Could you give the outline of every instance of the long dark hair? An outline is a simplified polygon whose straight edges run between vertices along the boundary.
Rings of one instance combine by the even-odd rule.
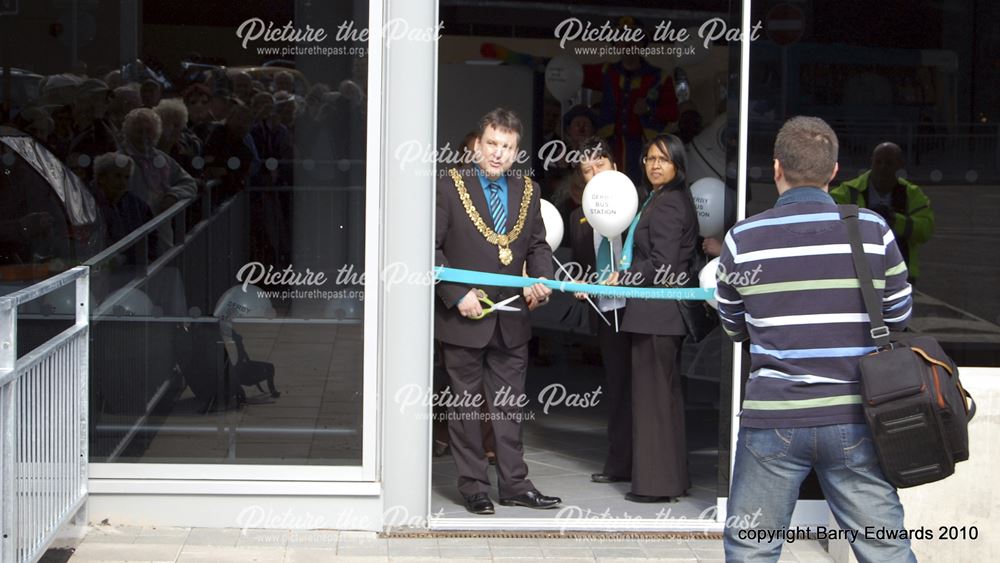
[[[660,151],[667,155],[669,159],[673,162],[676,172],[675,179],[670,183],[677,182],[684,182],[686,185],[686,153],[683,142],[677,136],[670,134],[663,134],[655,137],[646,143],[642,150],[642,159],[646,157],[651,147],[655,145]],[[645,168],[643,169],[642,185],[647,194],[652,191],[652,187],[645,172]]]

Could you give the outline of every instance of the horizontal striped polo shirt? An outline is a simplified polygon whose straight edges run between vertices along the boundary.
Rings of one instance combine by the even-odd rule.
[[[833,199],[819,187],[797,187],[782,194],[774,208],[737,223],[726,236],[718,274],[716,297],[723,328],[734,341],[750,340],[751,368],[741,412],[741,425],[759,428],[801,427],[864,422],[860,392],[860,358],[875,350],[868,318],[854,268],[846,226]],[[888,327],[895,330],[904,328],[911,312],[912,300],[907,269],[891,230],[879,214],[863,209],[859,215],[863,243]]]

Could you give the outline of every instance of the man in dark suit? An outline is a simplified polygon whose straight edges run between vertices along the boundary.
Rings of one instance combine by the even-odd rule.
[[[606,379],[606,394],[609,405],[607,429],[608,451],[602,472],[591,474],[591,481],[601,483],[630,481],[632,472],[631,348],[630,333],[616,330],[592,312],[590,322],[598,327],[598,338]],[[595,232],[579,207],[570,214],[570,239],[573,259],[586,274],[585,282],[598,283],[610,276],[614,269],[611,259],[613,246],[614,256],[621,256],[622,239],[620,235],[610,240]],[[586,185],[599,172],[615,169],[610,148],[606,141],[598,137],[592,137],[581,143],[577,171]],[[594,301],[605,316],[624,315],[625,299],[596,297]],[[576,293],[577,299],[586,299],[586,294]]]
[[[540,494],[527,477],[527,466],[523,459],[520,420],[526,399],[524,394],[530,330],[528,309],[548,300],[551,290],[539,283],[522,290],[503,287],[475,287],[453,283],[439,283],[436,288],[435,337],[439,341],[451,388],[459,403],[449,422],[451,445],[458,472],[458,487],[468,511],[478,514],[495,513],[489,494],[488,464],[483,451],[479,407],[484,399],[489,409],[495,434],[500,504],[507,506],[525,506],[533,508],[554,508],[562,500]],[[545,240],[545,229],[541,218],[538,186],[529,179],[507,174],[517,154],[521,125],[515,113],[498,107],[481,118],[474,153],[475,164],[447,170],[437,182],[435,265],[489,273],[551,278],[553,274],[551,250]],[[518,311],[495,311],[484,314],[483,295],[495,303],[515,295],[524,295]]]

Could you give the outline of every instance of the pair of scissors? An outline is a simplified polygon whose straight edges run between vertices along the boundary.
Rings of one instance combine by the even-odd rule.
[[[515,295],[496,303],[490,300],[485,292],[481,290],[477,290],[478,300],[486,306],[480,315],[476,316],[471,316],[468,318],[475,320],[479,320],[483,318],[488,314],[494,311],[520,311],[519,308],[507,305],[521,296]]]

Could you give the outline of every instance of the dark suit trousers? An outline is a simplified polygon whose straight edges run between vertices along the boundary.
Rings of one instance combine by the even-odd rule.
[[[492,421],[499,478],[499,497],[505,498],[521,494],[535,488],[527,478],[527,466],[523,459],[522,434],[519,420],[513,416],[523,410],[513,404],[524,394],[528,354],[528,343],[511,348],[502,341],[499,324],[486,348],[470,348],[441,342],[444,361],[453,393],[460,398],[465,392],[474,396],[482,393],[491,413],[496,417]],[[489,491],[488,465],[483,447],[482,426],[479,417],[480,408],[463,405],[451,410],[449,425],[452,452],[457,466],[459,492],[465,496]],[[496,400],[500,389],[506,389],[506,399]]]
[[[615,332],[614,327],[607,325],[601,321],[598,330],[598,337],[606,379],[605,396],[609,404],[607,431],[609,446],[603,473],[617,477],[629,478],[632,473],[632,450],[633,446],[631,380],[632,376],[631,359],[631,333]],[[610,317],[614,314],[610,312],[605,315]]]
[[[634,438],[633,451],[632,492],[640,495],[659,496],[681,496],[690,486],[688,472],[683,399],[680,376],[680,356],[681,336],[662,336],[632,333],[632,399]]]

